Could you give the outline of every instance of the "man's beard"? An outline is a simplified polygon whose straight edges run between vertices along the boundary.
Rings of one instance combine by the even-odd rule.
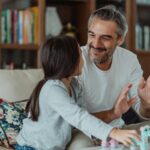
[[[99,59],[95,58],[93,58],[93,62],[97,65],[103,64],[109,61],[109,59],[110,61],[112,57],[107,54],[105,56]]]
[[[90,52],[91,49],[95,49],[97,51],[105,51],[106,54],[102,57],[100,58],[91,58],[92,61],[97,65],[103,64],[107,62],[112,59],[112,55],[107,52],[109,51],[105,48],[95,48],[91,45],[87,45],[89,49]]]

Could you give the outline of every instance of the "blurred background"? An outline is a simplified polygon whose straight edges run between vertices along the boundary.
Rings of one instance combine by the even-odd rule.
[[[78,42],[82,45],[86,44],[87,36],[87,26],[88,18],[92,11],[103,6],[111,4],[115,5],[121,12],[125,14],[129,26],[129,30],[125,42],[122,46],[132,51],[137,54],[142,67],[144,71],[144,77],[147,78],[150,73],[150,14],[150,0],[0,0],[0,17],[1,15],[0,24],[0,69],[18,69],[38,68],[40,67],[39,56],[39,49],[41,45],[47,37],[55,36],[61,34],[65,34],[77,38]]]

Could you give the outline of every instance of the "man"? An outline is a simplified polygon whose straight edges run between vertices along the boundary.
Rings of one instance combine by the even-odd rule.
[[[116,10],[111,6],[107,6],[94,11],[91,15],[89,19],[88,26],[88,38],[87,45],[81,48],[82,50],[84,61],[84,66],[82,74],[80,78],[83,86],[85,107],[87,108],[89,112],[93,114],[100,119],[110,124],[115,127],[132,128],[137,129],[141,126],[148,124],[150,125],[150,121],[141,123],[137,125],[125,126],[124,122],[121,118],[124,113],[128,111],[131,106],[132,106],[142,119],[148,120],[150,117],[150,76],[146,82],[142,77],[143,72],[135,54],[123,48],[119,47],[124,41],[127,30],[127,23],[125,18],[120,12]],[[71,150],[76,150],[82,147],[86,147],[94,145],[91,139],[87,137],[81,133],[76,133],[71,144],[68,149]]]

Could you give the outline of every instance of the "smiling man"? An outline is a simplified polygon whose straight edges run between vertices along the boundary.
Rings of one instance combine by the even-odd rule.
[[[94,11],[91,15],[89,19],[88,26],[88,38],[86,46],[81,47],[84,60],[84,66],[80,80],[83,87],[84,97],[84,107],[86,107],[90,113],[94,114],[95,116],[104,121],[115,127],[140,129],[138,128],[148,123],[150,126],[150,121],[134,125],[126,126],[124,122],[121,117],[124,113],[128,111],[132,106],[142,119],[148,120],[150,117],[150,76],[146,82],[142,77],[143,73],[140,65],[136,55],[130,51],[119,46],[123,44],[128,28],[127,23],[125,17],[117,10],[112,6],[107,6]],[[71,145],[69,146],[69,150],[76,150],[80,148],[94,145],[91,139],[87,137],[81,133],[77,132],[74,136]],[[88,135],[91,137],[93,135]]]
[[[117,45],[122,43],[122,37],[118,35],[117,34],[117,30],[116,32],[117,25],[115,22],[111,21],[100,20],[96,16],[91,23],[90,22],[88,33],[89,54],[89,55],[91,59],[95,64],[97,67],[103,70],[108,70],[111,65],[112,60],[112,56]]]

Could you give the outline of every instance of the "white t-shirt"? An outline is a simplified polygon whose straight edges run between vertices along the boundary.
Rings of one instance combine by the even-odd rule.
[[[117,47],[113,55],[113,59],[112,64],[110,69],[106,71],[103,71],[96,67],[96,66],[90,59],[88,53],[88,46],[83,46],[85,47],[81,47],[84,61],[84,67],[82,71],[82,75],[80,77],[81,83],[83,87],[84,95],[85,107],[87,107],[88,111],[92,113],[111,109],[114,105],[121,91],[128,83],[132,83],[133,85],[129,93],[129,98],[133,97],[138,94],[137,93],[137,87],[139,83],[139,79],[141,79],[143,73],[140,65],[135,54],[132,53],[132,52],[120,47]],[[113,121],[114,126],[119,125],[117,126],[122,126],[124,123],[122,119],[121,120]],[[137,101],[137,105],[138,107],[139,100]]]

